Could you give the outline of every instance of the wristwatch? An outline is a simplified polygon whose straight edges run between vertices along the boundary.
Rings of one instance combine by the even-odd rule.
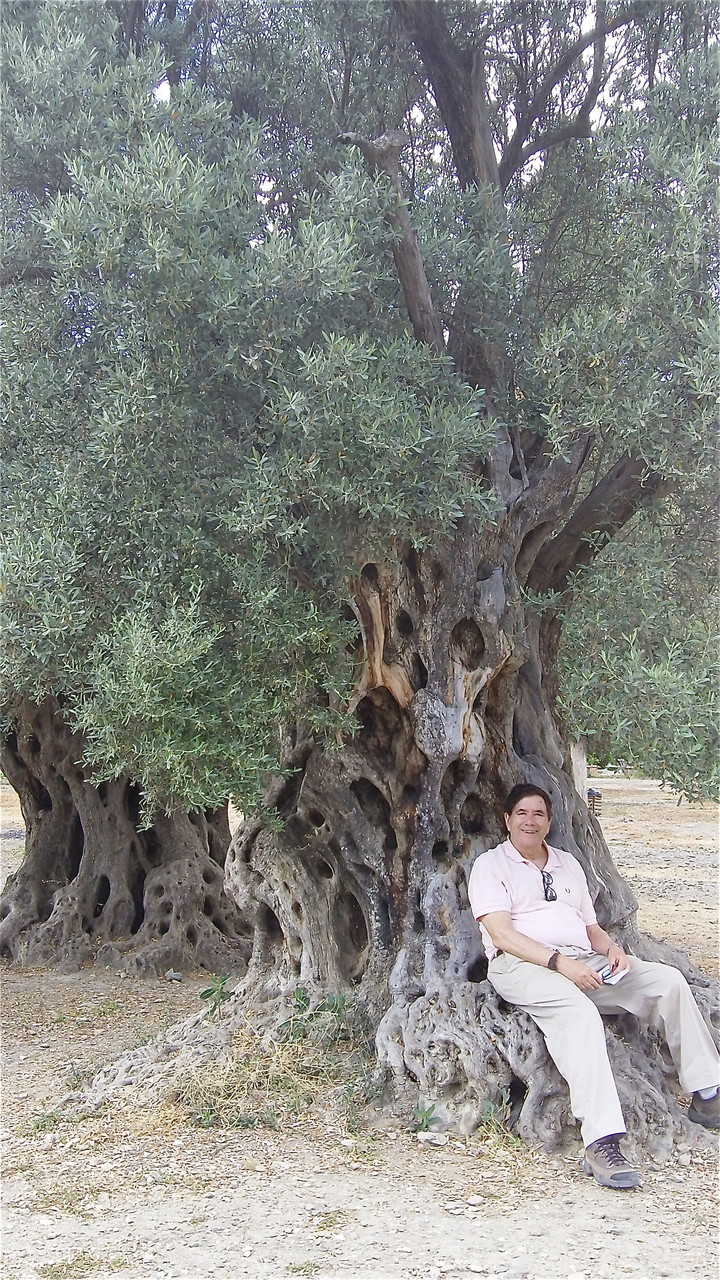
[[[557,964],[559,957],[560,953],[556,950],[550,957],[547,963],[547,968],[551,970],[557,970]]]

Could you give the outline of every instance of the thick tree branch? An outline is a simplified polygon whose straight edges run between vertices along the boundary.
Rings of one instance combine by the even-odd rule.
[[[382,171],[388,176],[393,200],[385,216],[398,235],[392,249],[395,263],[415,337],[439,353],[445,353],[445,344],[441,321],[436,313],[416,233],[412,225],[402,191],[399,173],[399,156],[408,139],[400,130],[393,130],[372,141],[352,132],[341,134],[337,141],[357,146],[373,171]]]
[[[499,199],[500,191],[497,159],[492,135],[486,77],[485,36],[479,40],[471,58],[465,55],[454,42],[447,23],[443,7],[433,0],[395,0],[394,6],[420,54],[451,144],[458,181],[462,187],[486,187]],[[473,385],[486,390],[488,413],[493,411],[492,393],[504,391],[510,375],[507,353],[499,342],[492,343],[477,335],[476,305],[462,288],[454,308],[448,350],[460,375]],[[510,474],[514,454],[512,441],[506,427],[500,424],[497,428],[495,445],[488,459],[488,480],[505,506],[511,506],[523,484]]]
[[[534,155],[547,150],[554,146],[574,139],[587,138],[592,135],[591,122],[579,119],[542,134],[535,140],[526,144],[521,153],[518,168]]]
[[[434,0],[394,0],[394,9],[399,14],[421,57],[450,140],[458,179],[463,187],[487,182],[504,191],[514,174],[531,155],[570,138],[590,136],[589,118],[602,87],[606,36],[638,18],[639,7],[631,6],[607,21],[605,0],[596,0],[595,27],[567,45],[547,72],[529,102],[520,97],[516,128],[498,165],[492,136],[485,76],[485,36],[480,39],[470,61],[457,46],[450,32],[442,6]],[[593,70],[584,98],[573,119],[533,140],[530,135],[545,111],[552,93],[586,50],[593,46]]]
[[[499,181],[497,161],[488,120],[483,43],[478,46],[471,61],[464,57],[453,41],[442,6],[434,0],[394,0],[394,7],[416,46],[424,64],[438,108],[449,136],[459,182],[463,187],[476,186],[487,182],[498,188]]]
[[[524,582],[536,562],[540,550],[552,534],[557,522],[563,518],[568,502],[576,492],[582,474],[594,448],[594,435],[589,431],[579,433],[565,454],[555,456],[540,469],[533,468],[528,474],[529,483],[517,497],[513,514],[524,536],[516,564],[519,581]]]
[[[590,136],[589,117],[601,90],[606,36],[638,18],[639,9],[634,6],[619,13],[610,21],[606,21],[604,0],[596,0],[596,24],[592,31],[584,33],[564,49],[558,59],[548,71],[526,109],[519,115],[516,127],[499,164],[500,185],[504,191],[515,173],[531,155],[573,137]],[[585,96],[575,118],[556,130],[547,131],[541,138],[530,141],[530,133],[545,111],[552,93],[586,49],[594,45],[593,71]]]
[[[586,138],[592,136],[592,127],[590,117],[602,87],[605,46],[605,0],[597,0],[596,11],[596,29],[598,36],[594,43],[593,62],[593,71],[585,96],[574,120],[567,121],[554,129],[546,131],[537,138],[523,146],[520,156],[519,168],[535,154],[549,149],[554,146],[573,139]]]
[[[473,137],[473,147],[478,175],[478,181],[488,183],[494,188],[499,188],[500,182],[497,158],[490,125],[490,108],[486,71],[485,42],[484,38],[474,52],[470,82]]]
[[[648,470],[647,463],[638,457],[624,454],[580,503],[565,527],[557,536],[545,543],[528,577],[528,586],[536,592],[557,591],[564,587],[571,572],[594,559],[602,547],[645,505],[668,492],[669,486],[660,476]]]

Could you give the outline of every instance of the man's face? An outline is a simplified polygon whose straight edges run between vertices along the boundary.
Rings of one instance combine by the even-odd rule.
[[[518,801],[511,813],[505,813],[505,820],[510,840],[518,847],[526,843],[533,843],[544,840],[550,829],[551,822],[549,817],[544,799],[540,796],[530,795]]]

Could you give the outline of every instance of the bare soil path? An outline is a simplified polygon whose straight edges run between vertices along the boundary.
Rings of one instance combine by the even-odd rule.
[[[131,980],[97,970],[72,974],[2,969],[4,1216],[4,1280],[258,1280],[296,1275],[355,1280],[454,1280],[474,1276],[510,1280],[704,1280],[717,1273],[716,1145],[692,1126],[667,1165],[645,1167],[643,1189],[627,1194],[605,1191],[582,1175],[578,1151],[565,1158],[540,1157],[491,1128],[466,1140],[433,1147],[404,1130],[381,1128],[352,1134],[332,1116],[302,1115],[281,1130],[197,1128],[173,1108],[149,1110],[117,1106],[82,1122],[58,1123],[51,1110],[58,1098],[108,1060],[200,1007],[199,992],[208,981],[201,975],[186,976],[181,983]],[[681,805],[654,783],[602,777],[594,782],[603,790],[602,824],[616,859],[641,901],[641,927],[682,947],[707,971],[717,973],[717,827],[713,807]],[[18,863],[24,833],[11,791],[3,786],[5,822],[4,875]]]

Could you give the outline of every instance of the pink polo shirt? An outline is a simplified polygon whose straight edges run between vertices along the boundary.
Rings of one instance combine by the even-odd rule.
[[[478,856],[473,865],[468,885],[470,905],[479,924],[483,943],[488,959],[493,959],[497,952],[487,931],[480,922],[480,917],[493,912],[509,912],[515,930],[553,949],[574,948],[592,950],[586,927],[597,922],[584,873],[579,863],[571,854],[546,844],[548,859],[544,870],[552,876],[552,886],[557,896],[555,903],[545,901],[541,870],[517,850],[509,839],[498,846]]]

